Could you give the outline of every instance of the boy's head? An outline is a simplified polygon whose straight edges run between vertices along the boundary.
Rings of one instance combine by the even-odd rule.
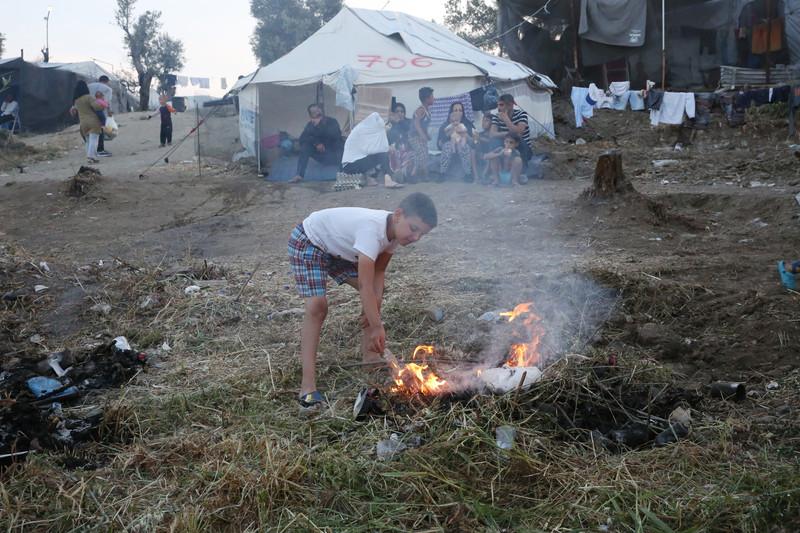
[[[492,118],[490,113],[487,112],[483,114],[482,121],[482,128],[485,132],[492,128],[491,127],[492,123]]]
[[[159,96],[159,104],[163,106],[164,105],[167,103],[167,96],[164,94],[163,94]]]
[[[420,192],[415,192],[403,199],[393,214],[394,228],[394,237],[403,246],[416,242],[435,227],[438,222],[436,209],[430,197]]]
[[[513,134],[509,133],[504,138],[504,149],[516,149],[519,145],[519,137]]]
[[[421,87],[418,92],[419,99],[422,104],[426,106],[430,106],[434,100],[434,95],[433,97],[434,90],[429,87]]]

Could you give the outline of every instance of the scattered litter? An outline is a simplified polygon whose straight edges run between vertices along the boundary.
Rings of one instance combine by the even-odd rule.
[[[75,397],[80,394],[78,389],[74,386],[61,384],[63,383],[56,379],[40,376],[36,376],[27,380],[27,386],[37,399],[66,399]]]
[[[44,261],[40,261],[42,262],[39,262],[39,267],[46,272],[50,272],[50,269],[48,263]]]
[[[683,144],[679,142],[680,143],[676,143],[674,147],[674,151],[683,151]]]
[[[680,163],[680,160],[670,159],[663,159],[661,160],[653,160],[652,163],[655,168],[661,168],[676,165]]]
[[[633,423],[616,430],[612,430],[609,434],[609,438],[616,444],[625,446],[629,448],[635,448],[644,444],[650,440],[650,431],[647,425],[639,423]]]
[[[106,303],[98,303],[89,308],[91,311],[106,315],[110,313],[112,308],[110,304]]]
[[[669,417],[669,421],[674,423],[678,423],[683,425],[690,428],[692,422],[691,411],[682,407],[677,407],[670,413]]]
[[[751,180],[749,183],[750,188],[769,187],[774,187],[776,183],[766,183],[756,180]]]
[[[536,367],[501,367],[485,369],[481,372],[479,378],[485,387],[492,392],[499,394],[507,393],[518,388],[524,390],[531,386],[541,378],[542,372]]]
[[[758,228],[763,228],[768,226],[769,224],[765,222],[759,217],[750,221],[750,224]]]
[[[34,286],[34,290],[37,294],[38,293],[42,292],[48,289],[50,287],[43,285],[36,285]]]
[[[736,382],[715,382],[710,385],[710,395],[713,397],[720,398],[725,400],[732,399],[736,401],[741,401],[745,399],[746,395],[746,388],[744,383]]]
[[[481,321],[490,322],[494,322],[499,321],[502,317],[499,311],[489,311],[479,316],[477,320]]]
[[[151,306],[153,302],[153,298],[149,295],[148,295],[140,302],[139,307],[141,309],[146,309]]]
[[[585,145],[587,142],[582,138],[577,138],[575,141],[575,145]]]
[[[185,295],[189,295],[197,293],[201,290],[201,287],[197,285],[189,285],[191,286],[187,286],[184,290]]]
[[[287,310],[272,312],[267,317],[268,320],[272,320],[294,316],[304,316],[304,309],[300,308],[292,308]]]
[[[689,428],[683,424],[678,422],[671,422],[668,428],[663,431],[656,436],[654,442],[655,446],[664,446],[676,442],[682,438],[686,437],[689,433]]]
[[[795,195],[795,199],[799,206],[800,204],[800,192],[799,192]]]
[[[780,388],[780,385],[775,381],[771,381],[766,385],[766,389],[771,391],[776,390]]]
[[[164,352],[168,352],[172,349],[170,345],[165,340],[160,347],[160,350]]]
[[[445,313],[443,309],[437,307],[434,307],[426,309],[426,313],[429,318],[435,322],[440,322],[444,320]]]
[[[667,185],[670,184],[670,181],[666,179],[662,179],[660,183],[663,185]]]
[[[30,342],[34,344],[38,344],[42,343],[43,339],[42,335],[37,334],[33,334],[29,339],[29,343]]]
[[[130,350],[132,349],[128,341],[125,336],[119,336],[113,339],[113,346],[115,350]]]
[[[405,450],[408,447],[400,441],[400,436],[396,433],[392,433],[389,439],[380,440],[377,444],[376,451],[379,459],[384,460],[390,459]]]
[[[516,431],[514,427],[506,425],[496,427],[496,441],[497,447],[504,450],[508,450],[513,448]]]

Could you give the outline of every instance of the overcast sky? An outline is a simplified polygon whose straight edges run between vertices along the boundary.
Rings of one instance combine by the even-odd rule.
[[[45,44],[45,18],[49,5],[53,8],[49,22],[50,62],[73,62],[94,59],[107,70],[131,67],[123,49],[122,32],[115,24],[113,14],[117,3],[113,0],[2,0],[15,3],[17,7],[13,10],[5,9],[0,30],[6,37],[4,58],[19,56],[20,49],[24,49],[25,59],[31,61],[42,60],[41,50]],[[136,7],[136,15],[146,10],[161,10],[164,30],[184,43],[186,62],[183,74],[199,77],[226,77],[230,80],[254,70],[257,65],[249,43],[256,22],[249,13],[250,0],[229,0],[222,2],[187,0],[138,0]],[[380,9],[387,5],[385,9],[401,11],[430,20],[443,21],[445,0],[346,0],[345,4],[355,7]]]

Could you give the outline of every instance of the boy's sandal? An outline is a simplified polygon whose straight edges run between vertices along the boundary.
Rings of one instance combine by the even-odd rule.
[[[781,282],[785,288],[792,290],[796,290],[797,286],[795,274],[791,272],[786,270],[785,265],[783,260],[777,261],[777,267],[781,278]]]
[[[319,406],[325,402],[325,398],[320,392],[315,390],[315,391],[306,394],[302,394],[298,397],[298,401],[301,407],[305,408],[309,408]]]

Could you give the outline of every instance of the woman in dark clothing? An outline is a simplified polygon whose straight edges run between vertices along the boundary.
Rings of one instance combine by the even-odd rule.
[[[441,151],[440,168],[440,179],[445,180],[449,174],[455,173],[467,181],[477,181],[477,167],[473,139],[474,125],[464,115],[463,105],[459,102],[454,102],[450,107],[447,121],[440,126],[437,142],[438,146]]]
[[[474,125],[465,115],[463,104],[459,102],[453,102],[450,106],[448,113],[448,119],[440,126],[437,139],[437,145],[441,151],[445,142],[447,142],[450,138],[451,129],[450,118],[454,112],[460,112],[461,116],[460,122],[466,126],[469,138],[472,138],[474,129]]]

